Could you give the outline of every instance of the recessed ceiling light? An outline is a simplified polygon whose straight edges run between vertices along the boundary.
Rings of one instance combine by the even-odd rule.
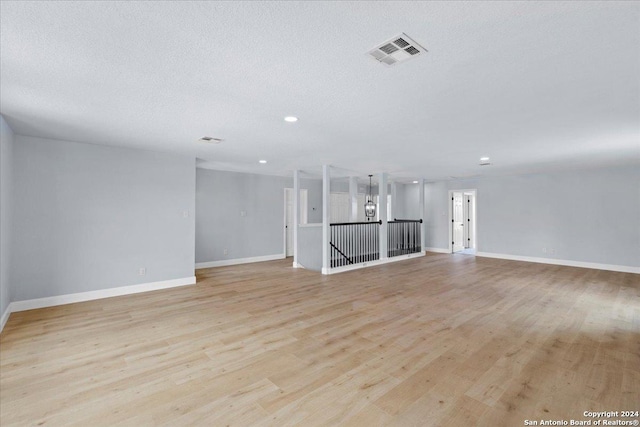
[[[417,184],[418,182],[419,181],[415,180],[414,179],[413,184]]]
[[[265,160],[259,160],[259,163],[261,164],[265,164],[268,162]]]
[[[287,122],[291,122],[291,123],[299,121],[298,120],[298,118],[294,116],[287,116],[283,119]]]
[[[481,156],[480,161],[485,162],[490,160],[490,158],[485,156],[486,157],[482,157]]]
[[[223,139],[211,137],[209,136],[203,136],[205,137],[201,137],[198,141],[204,142],[217,144],[223,141]]]

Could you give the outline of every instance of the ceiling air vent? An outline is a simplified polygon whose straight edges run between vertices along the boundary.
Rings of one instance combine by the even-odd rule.
[[[420,53],[420,51],[413,46],[410,46],[405,49],[404,50],[411,55],[416,55]]]
[[[407,42],[402,38],[399,38],[392,42],[401,48],[404,48],[410,45],[409,44],[408,42]]]
[[[382,62],[388,65],[392,65],[399,61],[390,56],[388,56],[381,59],[380,62]]]
[[[205,136],[201,138],[200,137],[199,141],[210,143],[217,144],[223,141],[223,139],[211,137],[209,136]]]
[[[404,33],[403,33],[398,36],[394,37],[371,50],[367,53],[377,61],[389,66],[402,62],[428,51]]]
[[[389,43],[385,45],[380,47],[379,49],[384,53],[388,55],[389,55],[399,50],[399,48],[394,45],[395,44]]]

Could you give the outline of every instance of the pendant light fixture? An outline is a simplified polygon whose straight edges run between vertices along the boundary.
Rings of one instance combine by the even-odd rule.
[[[365,216],[369,222],[371,220],[370,219],[376,215],[376,206],[374,202],[373,203],[372,192],[372,186],[371,182],[372,178],[372,175],[369,175],[370,182],[369,187],[369,197],[364,207]]]

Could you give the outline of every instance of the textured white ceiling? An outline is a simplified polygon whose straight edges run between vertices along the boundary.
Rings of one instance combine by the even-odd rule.
[[[0,2],[0,111],[17,134],[174,152],[198,157],[202,167],[286,175],[296,168],[312,171],[325,163],[366,174],[387,171],[395,178],[428,178],[539,171],[640,161],[640,2],[92,2]],[[381,66],[365,54],[370,48],[403,31],[427,48],[429,53],[393,67]],[[204,134],[226,140],[220,145],[207,145],[196,141]],[[478,167],[479,156],[490,155],[493,166]],[[295,125],[282,121],[286,114],[301,118]]]

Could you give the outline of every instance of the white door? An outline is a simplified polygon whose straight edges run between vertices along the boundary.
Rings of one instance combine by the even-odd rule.
[[[330,223],[340,223],[349,222],[350,206],[350,198],[348,193],[334,192],[330,194]]]
[[[294,193],[292,188],[285,188],[285,245],[286,247],[285,252],[287,257],[293,256],[294,246],[293,242],[294,218],[293,207],[294,209]],[[307,189],[300,189],[300,209],[299,216],[300,224],[307,224],[308,220],[308,194]]]
[[[364,209],[366,201],[368,200],[366,195],[358,192],[357,197],[357,207],[358,205],[357,214],[357,222],[366,222],[367,220]]]
[[[294,245],[293,244],[293,209],[294,205],[293,196],[293,189],[289,188],[285,188],[285,227],[286,257],[293,256]]]
[[[464,224],[463,193],[454,192],[452,198],[452,236],[453,252],[463,251],[465,247],[464,242]]]

